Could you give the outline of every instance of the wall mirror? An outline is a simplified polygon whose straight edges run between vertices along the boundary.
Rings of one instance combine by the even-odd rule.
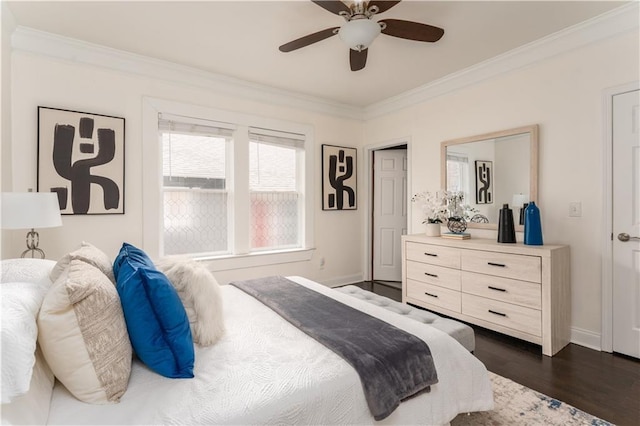
[[[464,203],[477,210],[469,216],[477,216],[467,223],[469,228],[497,229],[499,211],[506,202],[512,209],[517,230],[523,230],[522,223],[519,226],[520,210],[527,201],[537,201],[538,171],[538,125],[534,125],[446,141],[441,143],[441,186],[449,191],[459,191],[464,193]]]

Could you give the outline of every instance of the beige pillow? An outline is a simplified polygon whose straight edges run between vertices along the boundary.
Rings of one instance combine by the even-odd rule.
[[[79,400],[90,403],[103,404],[117,402],[126,390],[131,369],[132,351],[118,294],[114,285],[99,269],[81,260],[72,258],[67,269],[63,270],[45,297],[38,318],[38,340],[45,358],[55,376]]]
[[[79,248],[63,256],[56,264],[50,274],[51,281],[56,281],[58,278],[67,267],[72,259],[79,259],[97,268],[108,277],[112,284],[115,284],[112,261],[110,259],[104,252],[91,244],[83,241]]]
[[[193,341],[202,346],[208,346],[213,344],[221,338],[225,330],[224,324],[221,291],[218,283],[210,271],[202,264],[189,258],[178,256],[170,256],[162,259],[156,263],[156,267],[165,274],[178,293],[189,319]]]

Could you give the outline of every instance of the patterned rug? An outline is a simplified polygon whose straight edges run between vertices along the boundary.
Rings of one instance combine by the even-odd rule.
[[[612,426],[612,424],[593,416],[567,404],[547,396],[493,373],[489,372],[490,377],[493,385],[495,406],[494,411],[458,415],[451,423],[451,426],[484,426],[519,425],[549,425],[558,426],[575,425]]]

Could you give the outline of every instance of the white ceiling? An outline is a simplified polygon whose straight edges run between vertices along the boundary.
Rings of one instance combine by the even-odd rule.
[[[197,68],[211,72],[355,106],[367,106],[425,84],[581,22],[625,4],[613,1],[419,1],[405,0],[378,17],[410,20],[445,28],[445,35],[436,43],[422,43],[381,35],[370,46],[366,69],[356,72],[349,71],[348,49],[337,36],[289,53],[280,53],[278,46],[304,35],[341,24],[343,19],[306,0],[288,1],[159,1],[122,2],[70,1],[54,2],[12,1],[6,2],[19,25]]]

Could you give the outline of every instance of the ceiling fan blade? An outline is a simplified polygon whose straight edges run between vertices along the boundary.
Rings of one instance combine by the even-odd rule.
[[[378,21],[387,25],[386,28],[381,30],[382,33],[388,35],[405,39],[427,42],[436,42],[443,36],[444,30],[440,28],[425,24],[409,21],[394,19],[386,19]]]
[[[351,71],[357,71],[362,69],[365,67],[367,59],[368,49],[363,49],[362,51],[358,51],[350,48],[350,63]]]
[[[289,52],[309,45],[320,41],[335,35],[340,27],[332,27],[305,36],[292,41],[282,45],[278,48],[282,52]]]
[[[340,15],[340,12],[344,12],[351,16],[351,11],[349,7],[341,1],[337,0],[310,0],[314,3],[328,11],[337,15]]]
[[[372,0],[368,2],[367,6],[367,10],[368,10],[373,6],[377,6],[378,9],[377,14],[382,13],[388,10],[399,3],[402,0],[394,1],[376,0]]]

